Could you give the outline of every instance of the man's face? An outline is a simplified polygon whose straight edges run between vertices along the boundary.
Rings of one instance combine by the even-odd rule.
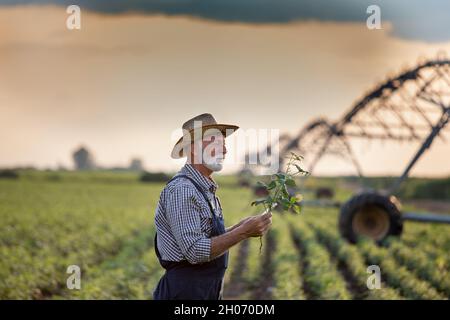
[[[200,163],[200,158],[202,164],[212,171],[220,171],[223,166],[223,162],[225,158],[227,151],[225,144],[225,139],[223,135],[219,134],[204,137],[202,141],[194,142],[194,150],[194,163]]]

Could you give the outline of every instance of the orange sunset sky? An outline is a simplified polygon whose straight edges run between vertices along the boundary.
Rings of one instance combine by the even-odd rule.
[[[170,159],[171,148],[178,137],[172,133],[188,118],[203,112],[212,113],[219,122],[238,124],[242,129],[253,128],[279,129],[281,133],[296,134],[306,122],[318,116],[337,119],[368,90],[391,74],[415,65],[419,57],[435,57],[440,49],[450,54],[450,37],[434,40],[397,36],[391,21],[383,21],[381,30],[369,30],[366,26],[366,14],[362,12],[360,21],[329,21],[306,19],[284,23],[256,23],[210,19],[183,14],[171,15],[130,12],[111,14],[81,8],[81,30],[68,30],[65,23],[68,15],[64,6],[27,4],[0,6],[0,111],[2,123],[0,127],[0,167],[33,165],[39,168],[56,168],[58,164],[72,168],[71,152],[82,143],[94,152],[96,162],[103,166],[127,166],[132,156],[141,158],[148,170],[176,170],[181,163]],[[420,145],[353,141],[352,146],[366,174],[399,174]],[[430,150],[419,162],[411,173],[422,176],[444,176],[450,174],[450,144],[437,139]],[[316,174],[334,174],[355,173],[350,165],[333,158],[325,158],[317,168]],[[230,162],[225,173],[240,167]]]

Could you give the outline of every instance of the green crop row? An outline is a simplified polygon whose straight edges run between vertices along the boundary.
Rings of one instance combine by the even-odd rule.
[[[381,270],[381,276],[386,278],[386,282],[391,286],[398,289],[404,297],[412,299],[443,299],[446,297],[443,296],[434,288],[428,282],[418,279],[413,272],[411,272],[406,268],[398,264],[385,248],[380,248],[371,241],[367,240],[363,240],[358,243],[358,246],[368,262],[379,266]]]
[[[405,232],[401,237],[407,242],[414,246],[424,244],[428,244],[433,246],[442,252],[446,253],[450,251],[450,239],[447,225],[433,224],[422,223],[414,222],[408,222],[405,226]]]
[[[297,217],[287,216],[289,222],[292,229],[293,236],[299,243],[302,253],[302,259],[305,259],[305,268],[303,274],[305,284],[313,294],[313,298],[322,299],[348,299],[352,298],[346,288],[345,281],[337,270],[336,266],[331,260],[329,252],[321,245],[317,241],[313,232],[305,222]]]
[[[275,217],[273,220],[273,226],[277,231],[276,239],[277,243],[276,247],[279,248],[273,253],[274,265],[274,277],[275,287],[272,293],[274,299],[287,299],[304,300],[305,298],[302,287],[302,281],[300,275],[301,268],[299,254],[295,247],[293,240],[290,234],[287,222],[283,217]]]
[[[154,231],[135,238],[125,245],[118,255],[100,264],[86,273],[82,274],[82,285],[80,290],[65,290],[61,298],[78,299],[143,299],[145,300],[152,299],[152,294],[157,283],[165,270],[160,266],[154,251],[153,242]]]
[[[39,183],[26,181],[2,181],[0,187],[0,197],[3,201],[0,207],[0,220],[7,222],[0,225],[0,298],[7,299],[37,299],[50,298],[66,289],[67,269],[68,265],[78,265],[84,273],[118,253],[127,240],[146,232],[152,232],[152,215],[157,198],[156,190],[161,186],[145,186],[136,184],[131,186],[94,184],[90,185],[82,185],[75,183],[59,183],[43,182]]]
[[[450,276],[446,269],[437,267],[433,260],[432,260],[423,252],[419,250],[409,248],[403,245],[402,242],[397,239],[391,239],[389,246],[389,251],[393,257],[410,271],[415,273],[420,278],[429,282],[438,290],[450,298]]]
[[[410,222],[405,227],[405,231],[402,237],[402,243],[406,246],[415,251],[419,251],[425,253],[438,270],[449,270],[450,266],[450,256],[448,253],[450,250],[450,241],[448,229],[448,226],[440,225],[430,225]]]
[[[386,287],[384,283],[380,289],[368,289],[367,284],[367,280],[370,274],[368,274],[365,260],[356,246],[350,244],[342,238],[339,235],[334,225],[327,223],[322,220],[319,220],[312,223],[319,240],[326,244],[332,253],[347,269],[356,285],[359,292],[355,298],[362,298],[374,300],[398,300],[402,298],[398,291],[392,288]]]
[[[246,260],[244,264],[244,270],[242,270],[242,282],[244,282],[240,285],[244,288],[245,292],[242,293],[240,298],[245,299],[251,299],[253,291],[258,287],[260,279],[264,265],[262,264],[264,251],[260,251],[260,242],[259,238],[251,238],[244,241],[248,241],[248,246]],[[263,250],[267,243],[267,238],[263,237],[261,240],[263,245]],[[238,257],[235,259],[239,259],[242,257]]]

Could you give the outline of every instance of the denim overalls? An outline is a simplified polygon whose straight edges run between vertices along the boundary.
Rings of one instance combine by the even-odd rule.
[[[156,254],[162,267],[167,270],[160,280],[153,294],[153,300],[171,300],[175,299],[196,300],[218,300],[222,299],[221,292],[223,278],[228,264],[228,251],[219,257],[207,262],[196,264],[191,264],[186,259],[178,262],[162,260],[157,245],[157,237],[155,234],[154,245]],[[225,229],[223,217],[216,217],[215,208],[199,185],[191,178],[185,175],[177,175],[171,179],[168,183],[179,178],[185,178],[191,181],[199,192],[203,195],[209,206],[212,216],[212,226],[211,237],[225,233]]]

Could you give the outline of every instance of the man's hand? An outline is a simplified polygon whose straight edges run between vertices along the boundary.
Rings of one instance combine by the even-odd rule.
[[[232,230],[221,235],[217,236],[211,238],[211,247],[210,260],[215,258],[221,255],[228,250],[228,249],[241,241],[246,239],[250,237],[256,237],[261,236],[268,230],[271,225],[272,221],[272,215],[270,212],[248,217],[242,220],[236,225],[232,227],[231,226]]]
[[[247,220],[251,218],[252,217],[247,217],[243,219],[236,224],[227,228],[226,227],[226,232],[229,232],[235,229],[241,225]]]
[[[265,213],[267,212],[254,216],[248,217],[242,220],[239,227],[242,231],[247,237],[258,237],[263,235],[270,227],[272,223],[272,212]]]

